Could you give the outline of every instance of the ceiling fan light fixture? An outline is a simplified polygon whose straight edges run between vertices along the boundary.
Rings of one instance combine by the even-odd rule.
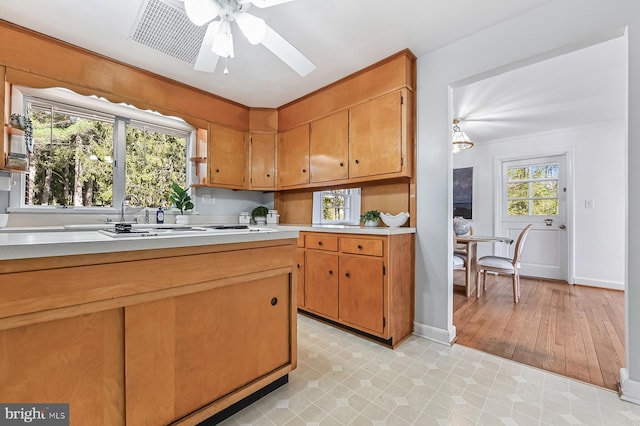
[[[236,22],[241,31],[252,45],[257,45],[263,41],[267,32],[267,26],[264,20],[260,18],[242,11],[241,13],[236,14],[235,19]]]
[[[459,125],[461,120],[458,118],[453,119],[453,126],[452,147],[452,151],[454,154],[472,148],[474,144],[465,132],[462,131]]]
[[[191,22],[199,26],[209,23],[194,65],[194,71],[214,72],[217,64],[217,58],[234,58],[233,40],[230,23],[235,22],[241,31],[252,45],[261,44],[301,76],[305,76],[317,67],[290,43],[281,36],[262,19],[245,12],[252,4],[261,7],[268,7],[289,2],[294,0],[179,0],[184,2],[186,14]]]
[[[211,51],[221,57],[225,58],[234,57],[233,40],[229,21],[221,21],[218,30],[215,35],[213,41],[211,48]]]
[[[193,24],[197,26],[201,26],[215,19],[221,13],[221,7],[217,2],[210,0],[184,0],[186,14]]]

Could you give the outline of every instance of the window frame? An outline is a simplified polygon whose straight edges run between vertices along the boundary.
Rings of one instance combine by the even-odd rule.
[[[529,220],[530,218],[545,217],[556,217],[560,215],[562,190],[561,183],[560,169],[561,165],[556,161],[539,161],[541,159],[536,159],[537,161],[530,161],[506,165],[503,186],[504,195],[503,212],[504,217],[513,221],[518,219]],[[557,195],[554,197],[537,197],[533,195],[533,185],[537,183],[546,182],[553,181],[557,183]],[[558,210],[556,214],[533,214],[533,203],[538,200],[556,200]],[[554,178],[545,177],[541,178],[534,178],[531,172],[534,167],[548,166],[555,165],[558,169],[558,175]],[[527,215],[509,215],[509,201],[527,201]],[[527,184],[527,197],[521,197],[509,198],[509,184]],[[529,169],[530,176],[526,179],[514,180],[509,180],[508,170],[512,169],[525,168]]]
[[[360,225],[361,192],[361,188],[345,188],[343,189],[329,189],[321,191],[315,191],[313,194],[313,206],[312,223],[322,225]],[[323,210],[323,205],[322,201],[325,194],[336,194],[336,191],[348,191],[345,195],[345,220],[334,220],[324,219]]]
[[[89,115],[93,113],[101,117],[114,117],[114,127],[113,156],[114,160],[113,177],[113,207],[63,206],[30,206],[25,203],[26,173],[12,172],[11,177],[14,186],[10,193],[8,212],[48,213],[113,214],[119,212],[119,207],[125,195],[125,168],[117,166],[125,164],[126,128],[129,122],[144,123],[151,127],[164,130],[169,129],[186,137],[186,183],[188,187],[195,173],[195,167],[188,159],[195,155],[196,129],[179,117],[170,117],[151,110],[141,110],[132,105],[123,103],[115,104],[104,98],[82,95],[65,88],[54,88],[40,89],[14,85],[11,89],[11,112],[26,115],[28,99],[62,106],[72,111],[78,111],[78,115]],[[16,144],[12,141],[11,151],[26,153],[25,143]]]

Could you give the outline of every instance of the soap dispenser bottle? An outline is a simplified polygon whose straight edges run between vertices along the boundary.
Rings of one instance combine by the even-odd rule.
[[[159,207],[156,213],[156,223],[159,224],[163,224],[164,222],[164,212],[162,208],[163,207]]]

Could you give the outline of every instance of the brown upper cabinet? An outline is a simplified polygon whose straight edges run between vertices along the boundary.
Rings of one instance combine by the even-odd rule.
[[[404,88],[375,98],[282,133],[278,153],[278,188],[282,189],[320,186],[329,184],[340,184],[411,176],[410,158],[413,151],[411,124],[412,120],[409,107],[409,91]]]
[[[250,136],[250,188],[261,190],[274,190],[276,181],[275,173],[276,132],[268,133],[252,133]]]
[[[302,126],[310,125],[309,150],[309,176],[302,176],[297,180],[283,177],[299,173],[300,163],[294,162],[307,159],[298,152],[283,151],[279,148],[291,148],[278,145],[278,189],[282,190],[355,184],[363,182],[413,177],[415,141],[415,98],[416,76],[415,57],[410,51],[405,50],[294,101],[278,108],[278,129],[283,136],[283,145],[287,145],[288,133],[294,132]]]
[[[310,128],[309,124],[303,125],[281,133],[278,146],[278,188],[286,189],[288,187],[303,186],[309,184],[309,150]]]
[[[246,185],[247,158],[246,133],[223,126],[211,123],[209,124],[208,165],[209,185],[219,187],[237,189],[244,189]]]
[[[311,122],[310,137],[310,183],[327,182],[346,179],[349,177],[349,151],[348,147],[349,137],[349,116],[348,111],[344,110],[333,114],[324,118]]]
[[[404,162],[404,153],[406,149],[406,143],[403,139],[403,99],[402,91],[397,91],[369,101],[351,108],[349,112],[349,176],[353,178],[370,177],[388,174],[402,174]]]

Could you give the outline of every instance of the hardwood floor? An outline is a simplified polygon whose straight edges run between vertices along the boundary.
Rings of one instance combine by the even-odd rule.
[[[521,300],[514,305],[510,278],[505,276],[488,276],[487,290],[480,299],[465,297],[463,286],[454,286],[454,324],[457,329],[457,344],[469,347],[603,387],[616,390],[620,369],[625,361],[624,340],[624,292],[579,286],[521,277]],[[454,284],[464,284],[464,271],[454,271]]]

